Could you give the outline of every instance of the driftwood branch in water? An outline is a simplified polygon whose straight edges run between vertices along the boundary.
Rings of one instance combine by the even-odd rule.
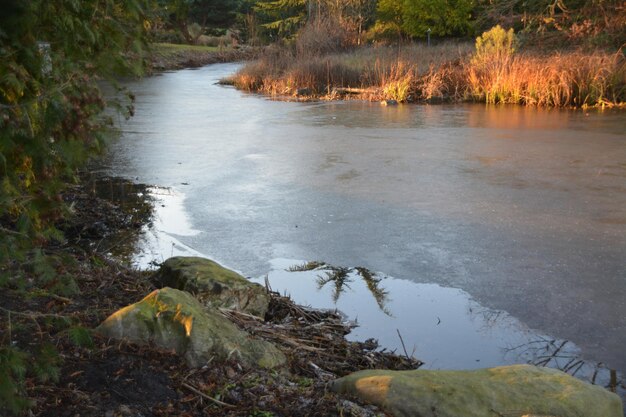
[[[334,88],[334,91],[339,94],[373,94],[377,92],[377,90],[372,88],[349,88],[337,87],[339,88]]]

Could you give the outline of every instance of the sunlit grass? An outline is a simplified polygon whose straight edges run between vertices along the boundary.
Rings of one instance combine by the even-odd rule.
[[[611,54],[600,52],[591,53],[569,52],[542,56],[531,54],[521,54],[493,59],[480,63],[472,62],[467,69],[468,91],[474,100],[492,103],[511,103],[544,106],[573,107],[622,105],[626,100],[626,61],[621,53]]]
[[[364,47],[346,52],[307,56],[287,48],[270,47],[260,59],[247,64],[231,80],[238,88],[277,96],[304,95],[334,99],[349,90],[360,90],[358,97],[373,100],[422,101],[472,101],[492,103],[510,103],[539,106],[574,107],[601,106],[623,106],[626,101],[626,61],[622,53],[594,52],[564,52],[541,55],[535,52],[518,52],[494,56],[476,55],[471,43],[446,43],[435,46],[409,45],[399,47]]]
[[[333,98],[341,89],[365,89],[368,99],[392,99],[405,102],[420,88],[425,88],[424,81],[433,80],[428,75],[435,69],[447,63],[458,61],[468,54],[471,49],[471,44],[449,43],[430,48],[417,45],[411,45],[400,48],[394,47],[364,47],[349,52],[335,53],[319,56],[298,55],[288,49],[269,48],[261,59],[247,64],[233,78],[234,84],[240,89],[274,95],[294,95],[303,90],[310,91],[311,95]],[[429,91],[438,90],[431,87]]]

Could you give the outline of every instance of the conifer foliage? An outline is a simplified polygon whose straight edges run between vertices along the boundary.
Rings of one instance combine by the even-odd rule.
[[[142,70],[141,54],[148,25],[149,0],[0,0],[0,290],[23,291],[24,296],[33,291],[67,295],[76,290],[71,278],[63,275],[63,258],[46,252],[45,243],[64,240],[54,225],[70,211],[60,197],[65,185],[75,179],[78,169],[101,150],[113,123],[103,113],[107,106],[98,87],[97,80],[110,79],[121,74],[139,74]],[[59,358],[54,346],[43,343],[27,350],[16,343],[16,335],[20,331],[6,306],[0,307],[0,414],[15,413],[29,406],[23,388],[25,377],[43,381],[57,379]],[[77,329],[70,334],[77,339],[83,336]],[[121,108],[129,113],[132,107]]]
[[[109,78],[122,72],[139,73],[142,68],[140,56],[144,31],[144,5],[141,1],[97,0],[36,0],[32,1],[4,0],[0,17],[0,265],[23,258],[22,248],[61,237],[52,226],[64,214],[60,193],[66,181],[71,180],[80,166],[101,149],[111,122],[101,115],[106,105],[95,82],[99,78]],[[0,283],[12,279],[3,274]]]

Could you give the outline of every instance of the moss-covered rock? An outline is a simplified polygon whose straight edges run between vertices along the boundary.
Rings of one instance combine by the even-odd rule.
[[[155,275],[155,281],[158,286],[174,288],[192,293],[204,303],[217,307],[221,307],[245,312],[263,318],[269,305],[269,296],[263,286],[251,282],[237,273],[222,266],[208,259],[197,257],[172,257],[165,261]]]
[[[245,367],[275,368],[286,364],[286,356],[272,344],[262,340],[255,339],[237,327],[221,314],[205,307],[189,293],[170,288],[165,288],[154,291],[139,302],[121,309],[110,316],[95,330],[106,337],[129,340],[140,343],[152,342],[161,347],[174,350],[185,358],[188,364],[193,367],[203,366],[211,358],[218,360],[234,359]]]
[[[425,370],[401,371],[376,370],[360,371],[334,381],[331,385],[332,391],[355,395],[363,401],[377,405],[396,417],[412,416],[429,417],[491,417],[501,416],[520,417],[528,415],[563,417],[624,417],[620,397],[600,387],[586,383],[558,370],[527,365],[514,365],[486,369],[463,371],[447,371]]]

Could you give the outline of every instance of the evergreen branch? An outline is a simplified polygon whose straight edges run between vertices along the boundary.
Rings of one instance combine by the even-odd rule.
[[[12,314],[13,315],[23,316],[27,318],[31,319],[37,328],[40,339],[43,339],[43,332],[40,325],[39,324],[34,316],[35,315],[31,315],[7,309],[3,307],[0,307],[0,310],[2,310],[6,312],[9,318],[9,329],[11,329],[11,322],[10,318]],[[9,343],[13,342],[12,341],[11,338],[11,334],[9,338]],[[42,316],[45,313],[41,313]]]
[[[71,87],[76,77],[75,73],[74,75],[70,76],[68,80],[61,84],[57,87],[40,94],[35,98],[23,102],[12,104],[6,104],[0,103],[0,109],[15,109],[28,107],[42,102],[59,93],[63,93],[68,87]]]
[[[41,313],[28,311],[22,312],[17,311],[8,309],[0,306],[0,310],[1,310],[9,314],[17,315],[33,319],[42,318],[50,318],[67,319],[72,316],[50,313]]]
[[[24,237],[28,237],[29,236],[25,233],[12,230],[0,226],[0,232],[12,235],[20,236]]]

